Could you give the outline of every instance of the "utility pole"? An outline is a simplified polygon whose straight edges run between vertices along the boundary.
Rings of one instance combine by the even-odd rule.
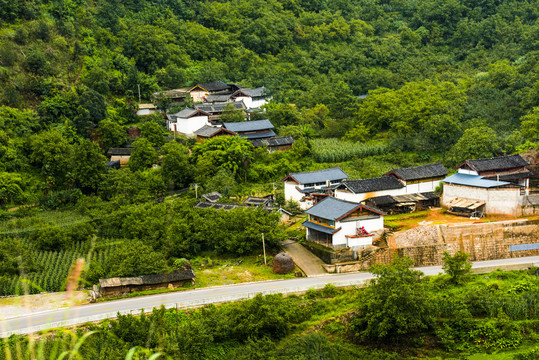
[[[139,103],[141,103],[141,97],[140,88],[140,84],[137,84],[138,90]]]
[[[199,184],[195,183],[195,196],[197,200],[198,198],[198,185]]]
[[[267,264],[266,257],[265,244],[264,237],[264,233],[262,233],[263,250],[264,256],[264,260],[266,266]]]

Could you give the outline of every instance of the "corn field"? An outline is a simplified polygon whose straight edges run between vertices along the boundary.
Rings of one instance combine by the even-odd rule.
[[[388,149],[388,145],[383,143],[377,142],[363,143],[347,141],[343,141],[335,138],[331,138],[327,139],[315,139],[311,140],[313,156],[316,162],[333,163],[346,161],[360,157],[366,157],[376,155],[381,155],[387,153]]]
[[[0,281],[0,296],[13,295],[34,294],[42,292],[55,292],[64,290],[70,269],[78,258],[83,258],[88,262],[93,259],[103,262],[106,257],[110,255],[115,245],[113,242],[107,241],[107,244],[100,246],[98,250],[90,252],[90,244],[87,242],[79,242],[72,248],[68,250],[56,251],[33,251],[32,255],[39,270],[24,276],[17,275]]]

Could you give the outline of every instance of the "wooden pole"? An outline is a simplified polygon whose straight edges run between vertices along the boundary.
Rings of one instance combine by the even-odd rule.
[[[262,233],[263,250],[264,255],[264,259],[265,265],[267,265],[266,256],[265,246],[264,233]]]
[[[198,188],[198,184],[196,182],[195,185],[195,196],[197,200],[198,198],[198,190],[197,192]]]

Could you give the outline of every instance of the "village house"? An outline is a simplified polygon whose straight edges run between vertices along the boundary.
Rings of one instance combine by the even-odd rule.
[[[223,123],[223,127],[233,132],[242,137],[244,137],[250,140],[255,139],[271,138],[276,135],[273,130],[274,126],[272,124],[267,118],[263,120],[250,121],[238,122],[231,122]]]
[[[130,147],[118,148],[110,148],[107,152],[107,154],[110,158],[110,162],[119,162],[120,165],[124,165],[128,163],[131,154],[134,148],[133,146],[128,146]]]
[[[269,152],[279,151],[283,151],[291,149],[295,141],[291,136],[286,136],[284,137],[263,138],[261,139],[252,139],[251,142],[254,147],[266,147]]]
[[[216,137],[221,136],[232,136],[236,135],[235,133],[220,126],[212,126],[204,125],[203,127],[195,131],[194,134],[197,138],[197,142],[202,142],[205,140]]]
[[[209,118],[210,114],[201,110],[197,109],[186,108],[177,113],[173,114],[167,114],[167,127],[169,131],[174,132],[181,133],[190,136],[194,135],[194,132],[199,129],[206,125],[210,125]]]
[[[511,182],[487,179],[480,175],[461,173],[460,172],[452,175],[443,180],[444,185],[442,199],[442,206],[446,207],[451,213],[468,216],[480,217],[486,214],[504,214],[516,216],[521,214],[522,199],[521,198],[521,187]]]
[[[440,197],[433,192],[427,192],[423,193],[419,193],[398,195],[386,195],[369,198],[363,201],[364,204],[381,210],[389,214],[408,213],[427,209],[432,207],[436,207],[440,206]]]
[[[216,95],[220,94],[222,95],[231,94],[240,88],[234,84],[228,84],[222,81],[216,81],[210,83],[198,84],[192,87],[187,90],[191,96],[194,102],[203,102],[206,97],[210,95]]]
[[[341,184],[343,180],[347,179],[348,175],[338,167],[321,170],[297,173],[291,173],[281,180],[284,184],[285,200],[297,202],[303,211],[314,205],[314,199],[316,194],[331,194]]]
[[[306,211],[309,216],[308,220],[301,224],[307,229],[307,240],[315,242],[334,249],[349,248],[353,250],[364,248],[372,245],[374,239],[383,233],[384,225],[383,217],[385,214],[380,210],[361,204],[354,203],[330,197],[327,197]]]
[[[180,103],[185,101],[185,100],[189,95],[188,89],[186,88],[182,88],[180,89],[175,89],[159,92],[154,93],[152,94],[155,100],[153,101],[158,101],[162,98],[167,99],[172,103]]]
[[[139,104],[138,106],[138,110],[136,114],[138,116],[146,116],[154,114],[157,112],[157,109],[155,105],[150,103],[151,104]]]
[[[225,111],[227,106],[229,105],[233,106],[235,110],[239,110],[245,113],[246,108],[245,104],[241,101],[225,103],[209,103],[195,104],[194,108],[205,112],[209,114],[209,119],[211,123],[215,125],[219,124],[222,113]]]
[[[437,202],[424,201],[426,197],[431,197],[431,195],[419,195],[417,194],[432,193],[439,185],[441,180],[447,175],[448,171],[443,165],[439,163],[398,169],[392,170],[381,177],[357,180],[348,180],[343,182],[335,191],[335,197],[341,199],[353,202],[359,203],[371,198],[379,198],[385,205],[415,202],[414,207],[410,204],[402,206],[403,211],[407,207],[410,209],[415,208],[419,208],[429,203],[433,204]],[[387,196],[393,197],[403,195],[410,195],[415,193],[415,196],[409,197],[393,198],[387,198]]]
[[[485,179],[498,180],[510,182],[519,185],[524,188],[530,188],[530,178],[532,174],[528,169],[529,163],[517,154],[518,155],[513,155],[491,158],[477,159],[467,160],[463,163],[457,166],[458,173],[473,175],[480,175]]]
[[[264,105],[268,103],[271,99],[271,97],[267,95],[267,90],[264,86],[257,88],[253,89],[247,88],[243,88],[238,90],[229,97],[235,101],[243,101],[248,109],[259,108]]]

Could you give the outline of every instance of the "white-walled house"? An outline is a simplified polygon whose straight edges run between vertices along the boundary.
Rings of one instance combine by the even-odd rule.
[[[243,101],[248,109],[258,108],[268,103],[272,98],[267,94],[267,89],[263,86],[255,89],[245,88],[240,89],[230,96],[235,101]]]
[[[174,132],[178,132],[184,134],[188,136],[193,136],[195,131],[207,125],[211,125],[209,121],[209,114],[203,111],[198,109],[186,108],[175,114],[167,114],[167,127],[169,131]]]
[[[422,193],[433,192],[447,174],[448,170],[440,163],[405,168],[395,169],[377,178],[373,178],[357,180],[348,180],[343,182],[335,191],[335,197],[341,199],[358,203],[371,198],[389,195],[394,196]]]
[[[313,198],[312,194],[319,193],[332,192],[343,180],[348,178],[348,175],[338,167],[315,171],[296,173],[291,173],[281,180],[284,182],[285,198],[286,201],[293,201],[297,202],[302,210],[305,210],[313,206]]]
[[[529,163],[518,154],[516,155],[512,155],[492,158],[476,159],[467,160],[457,167],[459,174],[480,175],[485,179],[507,181],[521,186],[525,188],[530,188],[530,178],[532,174],[528,169]]]
[[[384,177],[356,180],[348,180],[343,182],[335,191],[335,196],[336,198],[356,203],[357,204],[365,200],[373,197],[377,197],[385,195],[399,195],[405,193],[405,186],[397,178],[390,176],[382,176]]]
[[[448,169],[439,163],[425,165],[405,168],[394,169],[382,176],[393,176],[403,183],[405,187],[405,194],[432,192],[448,174]]]
[[[335,249],[345,248],[348,247],[354,250],[371,246],[376,232],[382,231],[384,227],[383,212],[377,209],[361,204],[354,203],[330,197],[327,197],[306,211],[310,218],[302,224],[307,230],[307,239]]]

